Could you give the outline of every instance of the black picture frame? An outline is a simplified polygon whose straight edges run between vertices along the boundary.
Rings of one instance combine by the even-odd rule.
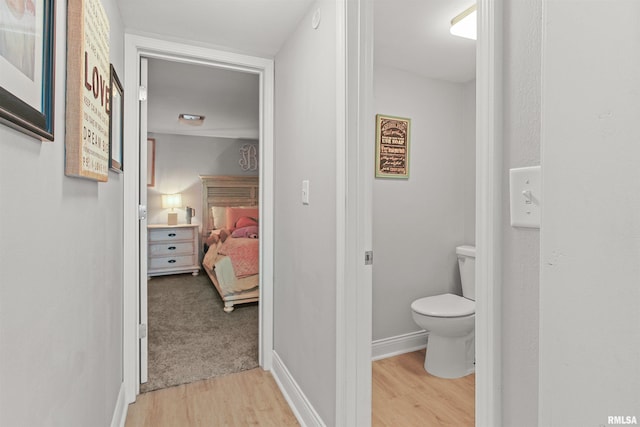
[[[112,64],[110,64],[110,85],[111,91],[109,112],[110,116],[109,149],[109,167],[111,171],[121,173],[124,171],[123,166],[123,142],[124,130],[123,126],[124,118],[124,90],[122,85]]]
[[[41,105],[39,110],[13,93],[3,77],[0,77],[0,122],[24,133],[41,140],[54,140],[55,77],[55,0],[37,0],[38,7],[35,9],[42,12],[42,69],[34,71],[42,73],[40,93]],[[0,22],[0,32],[4,24]],[[38,11],[34,15],[38,18]]]

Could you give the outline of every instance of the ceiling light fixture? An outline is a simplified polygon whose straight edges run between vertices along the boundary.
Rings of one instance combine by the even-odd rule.
[[[474,40],[477,40],[477,5],[474,4],[451,20],[450,34]]]
[[[201,125],[206,117],[202,115],[191,114],[181,113],[183,114],[179,114],[178,119],[181,123],[183,123],[191,125]]]

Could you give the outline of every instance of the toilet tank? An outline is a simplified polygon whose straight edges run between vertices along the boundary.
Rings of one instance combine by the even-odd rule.
[[[476,255],[475,247],[466,245],[457,247],[456,250],[457,255],[462,287],[462,292],[464,297],[475,301],[475,253]]]

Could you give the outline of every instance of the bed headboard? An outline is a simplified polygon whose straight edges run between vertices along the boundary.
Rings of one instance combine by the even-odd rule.
[[[203,236],[208,236],[211,230],[219,226],[214,221],[211,207],[258,207],[259,185],[258,176],[237,176],[221,175],[217,176],[205,175],[200,175],[202,186],[203,207],[202,212],[202,232]]]

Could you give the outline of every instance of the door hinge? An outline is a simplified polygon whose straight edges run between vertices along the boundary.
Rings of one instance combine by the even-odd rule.
[[[140,86],[139,89],[139,101],[146,101],[147,99],[147,88],[144,86]]]
[[[372,265],[373,263],[373,251],[366,251],[365,254],[365,265]]]
[[[145,205],[139,205],[138,212],[138,219],[141,220],[146,220],[147,218],[147,206]]]
[[[147,334],[147,324],[139,324],[138,333],[138,338],[141,339],[146,338]]]

